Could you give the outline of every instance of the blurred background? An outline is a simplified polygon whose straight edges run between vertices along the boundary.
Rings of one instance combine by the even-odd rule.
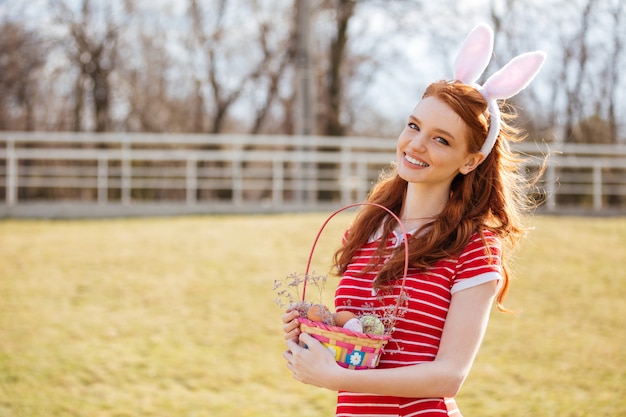
[[[492,25],[496,38],[494,55],[486,74],[491,74],[519,53],[543,48],[550,58],[534,83],[510,102],[518,109],[519,123],[531,136],[521,151],[540,157],[553,153],[555,158],[543,180],[545,189],[533,191],[549,211],[622,212],[626,195],[626,131],[626,76],[619,70],[626,65],[626,3],[621,0],[491,0],[455,1],[393,0],[23,0],[19,2],[0,0],[0,133],[0,157],[0,216],[43,215],[30,207],[35,202],[97,205],[98,213],[112,214],[96,204],[129,206],[130,202],[181,206],[166,212],[245,211],[261,205],[267,210],[300,210],[362,200],[380,170],[393,158],[393,142],[428,82],[451,77],[451,63],[464,36],[480,21]],[[539,162],[528,164],[529,172],[536,172]],[[67,215],[88,215],[76,210]]]

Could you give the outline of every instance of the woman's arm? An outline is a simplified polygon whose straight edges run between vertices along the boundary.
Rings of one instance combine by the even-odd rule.
[[[327,349],[308,334],[300,334],[300,341],[308,345],[309,349],[301,348],[294,340],[293,326],[284,325],[291,330],[286,337],[289,350],[284,355],[288,366],[297,380],[328,389],[416,398],[435,397],[452,397],[456,395],[469,372],[486,330],[488,320],[496,290],[496,281],[491,281],[486,283],[454,293],[452,297],[450,307],[443,330],[439,351],[434,361],[410,366],[388,369],[349,370],[340,366],[335,362],[334,357]]]

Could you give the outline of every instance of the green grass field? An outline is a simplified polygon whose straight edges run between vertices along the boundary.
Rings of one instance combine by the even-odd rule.
[[[312,240],[325,215],[296,215],[191,217],[81,221],[0,221],[0,417],[133,417],[332,416],[335,393],[296,383],[283,366],[280,310],[273,302],[272,280],[303,270]],[[538,416],[626,416],[626,218],[573,218],[539,217],[533,220],[536,229],[524,242],[514,266],[517,275],[506,305],[519,312],[516,316],[493,312],[487,338],[458,400],[465,417]],[[345,214],[330,225],[316,252],[316,268],[325,272],[333,248],[351,215]]]

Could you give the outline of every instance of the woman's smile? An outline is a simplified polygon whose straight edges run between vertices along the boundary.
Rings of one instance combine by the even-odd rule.
[[[421,160],[415,158],[411,156],[406,153],[404,153],[404,156],[405,160],[409,162],[410,164],[415,165],[421,167],[425,167],[423,168],[429,167],[429,164]]]

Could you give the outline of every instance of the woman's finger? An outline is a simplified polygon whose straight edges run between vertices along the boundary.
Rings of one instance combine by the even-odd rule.
[[[322,344],[316,339],[309,334],[307,333],[301,333],[299,337],[299,341],[307,346],[307,348],[317,349],[320,348],[326,350]]]
[[[285,334],[284,339],[288,341],[293,341],[296,343],[298,342],[300,333],[299,329],[296,329],[289,333],[287,333]]]
[[[287,362],[287,366],[291,371],[292,369],[293,354],[291,350],[287,350],[283,352],[283,357]]]
[[[297,340],[301,332],[300,330],[299,323],[295,322],[297,323],[295,325],[289,324],[284,326],[283,328],[284,334],[285,332],[284,338],[287,340],[293,339]]]
[[[288,351],[285,352],[285,354],[289,354],[291,359],[293,357],[294,353],[302,349],[296,341],[292,340],[287,340],[287,343]]]
[[[297,311],[292,311],[286,313],[282,315],[282,319],[284,324],[283,327],[283,332],[285,333],[284,337],[287,341],[292,339],[297,341],[297,339],[300,334],[300,324],[297,319],[299,315]]]
[[[287,310],[281,317],[283,322],[286,323],[290,322],[296,319],[299,315],[298,311],[294,310]]]

